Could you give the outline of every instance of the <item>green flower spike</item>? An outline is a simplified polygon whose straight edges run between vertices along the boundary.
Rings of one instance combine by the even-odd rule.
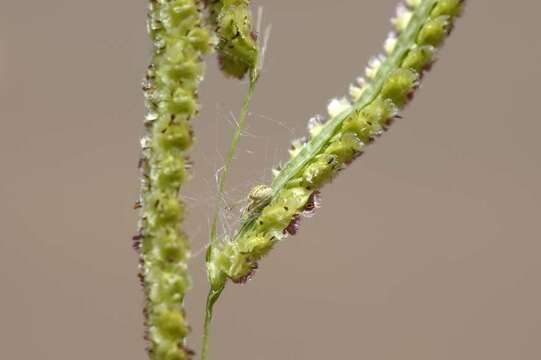
[[[325,122],[319,117],[310,120],[309,125],[310,138],[306,141],[294,141],[291,152],[291,158],[281,169],[277,170],[267,196],[249,208],[249,213],[245,215],[239,230],[231,239],[213,247],[209,256],[208,271],[211,287],[215,291],[210,306],[216,301],[228,280],[244,283],[257,267],[258,261],[270,251],[275,244],[289,235],[295,235],[302,215],[311,215],[318,204],[317,196],[321,188],[364,151],[365,146],[382,134],[399,115],[399,111],[410,101],[423,75],[430,67],[435,58],[436,51],[450,31],[457,16],[462,12],[463,0],[409,0],[404,4],[399,6],[396,17],[392,19],[394,29],[384,44],[385,55],[379,55],[371,60],[366,70],[366,79],[360,77],[355,84],[350,86],[351,101],[347,99],[334,100],[328,105],[329,120]]]
[[[184,296],[191,283],[187,270],[187,263],[190,253],[188,241],[180,226],[185,208],[179,198],[179,190],[185,179],[189,163],[186,152],[194,141],[190,121],[198,111],[197,90],[203,75],[202,55],[211,49],[208,31],[201,26],[202,21],[199,1],[193,0],[151,0],[148,17],[148,31],[154,46],[153,56],[143,86],[147,110],[145,123],[146,133],[142,140],[142,156],[140,163],[142,174],[141,195],[136,207],[141,209],[138,234],[134,238],[134,247],[140,254],[140,277],[147,301],[144,312],[147,331],[145,338],[149,341],[149,355],[152,360],[185,360],[191,358],[192,352],[185,345],[185,339],[190,329],[186,321],[183,306]]]
[[[215,26],[219,41],[217,48],[219,60],[222,70],[225,74],[238,78],[243,78],[248,71],[256,67],[258,59],[258,51],[256,35],[252,28],[251,12],[249,5],[249,0],[207,0],[211,23]]]

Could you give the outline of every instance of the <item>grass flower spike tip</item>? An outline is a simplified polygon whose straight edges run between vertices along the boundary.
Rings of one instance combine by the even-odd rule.
[[[259,187],[258,192],[264,194],[244,217],[239,231],[231,238],[214,247],[209,255],[208,271],[211,287],[219,294],[228,280],[235,282],[245,282],[257,267],[260,259],[267,254],[278,241],[296,233],[302,216],[312,215],[318,204],[319,190],[363,152],[366,146],[386,131],[393,121],[400,118],[400,111],[411,100],[425,72],[431,68],[437,51],[452,29],[456,17],[462,12],[463,0],[408,0],[398,7],[397,14],[392,20],[394,29],[384,44],[384,53],[373,58],[366,69],[364,78],[360,78],[351,86],[349,99],[333,99],[328,106],[329,120],[318,117],[309,120],[309,139],[295,141],[290,151],[291,157],[285,165],[275,171],[275,177],[271,185],[264,191]]]
[[[252,27],[252,18],[250,9],[249,0],[206,0],[211,22],[215,28],[219,41],[217,48],[219,61],[223,72],[228,75],[238,78],[243,78],[246,73],[257,66],[258,56],[257,36]]]
[[[146,302],[144,313],[147,330],[145,337],[149,342],[148,349],[152,360],[185,360],[191,358],[192,352],[186,346],[184,341],[189,331],[183,308],[184,296],[191,283],[186,267],[190,249],[186,236],[180,227],[184,211],[183,203],[179,199],[179,190],[185,180],[189,162],[186,152],[194,141],[190,121],[198,111],[197,90],[203,75],[204,66],[201,58],[211,47],[208,31],[202,27],[201,5],[195,0],[152,0],[149,5],[148,31],[154,46],[152,58],[143,85],[147,112],[145,120],[146,133],[141,142],[142,152],[140,163],[142,178],[140,200],[135,204],[140,210],[139,229],[133,244],[140,256],[140,278],[145,292]]]

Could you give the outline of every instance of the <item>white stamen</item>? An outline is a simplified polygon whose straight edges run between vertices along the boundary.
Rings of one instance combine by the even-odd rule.
[[[356,85],[351,84],[349,88],[349,93],[351,97],[354,102],[358,101],[361,97],[365,89],[363,86],[363,88],[355,86]]]
[[[292,146],[290,150],[289,151],[291,157],[293,157],[297,155],[301,151],[304,146],[306,142],[306,139],[304,138],[299,138],[301,139],[296,139],[292,142]]]
[[[149,137],[147,136],[143,136],[140,141],[140,145],[142,149],[146,149],[150,147],[150,143],[151,141]]]
[[[411,8],[413,9],[418,7],[421,4],[422,0],[405,0],[406,4]]]
[[[320,115],[315,115],[315,116],[309,119],[307,128],[312,138],[318,135],[323,128],[325,119]]]
[[[376,57],[371,58],[365,72],[366,77],[372,80],[374,80],[381,66],[385,59],[385,56],[381,55],[374,56]]]
[[[328,114],[329,112],[330,117],[334,117],[338,115],[347,109],[349,109],[351,106],[350,102],[345,98],[340,98],[342,99],[332,99],[327,108]]]
[[[384,44],[384,48],[385,52],[389,55],[393,52],[397,44],[398,40],[398,39],[395,33],[394,32],[390,32]]]
[[[408,25],[413,15],[413,11],[412,13],[404,4],[399,4],[397,8],[396,15],[391,21],[397,31],[400,32],[404,31]]]

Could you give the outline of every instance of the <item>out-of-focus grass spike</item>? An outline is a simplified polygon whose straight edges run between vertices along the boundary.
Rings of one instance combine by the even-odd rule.
[[[204,70],[201,56],[211,48],[208,30],[202,27],[200,3],[196,0],[152,0],[149,5],[148,22],[148,31],[153,43],[153,55],[143,85],[147,110],[145,123],[146,133],[141,142],[142,152],[140,163],[142,178],[140,199],[135,206],[141,209],[138,234],[134,238],[134,247],[140,255],[140,279],[144,289],[146,300],[144,312],[149,355],[152,360],[187,360],[192,358],[193,352],[187,348],[185,340],[190,328],[186,320],[183,304],[185,294],[191,285],[187,264],[190,253],[190,245],[181,227],[185,207],[179,199],[179,191],[186,178],[190,164],[186,153],[194,140],[190,120],[198,112],[197,93]]]
[[[235,78],[243,78],[249,70],[254,68],[257,64],[258,58],[257,34],[254,32],[249,0],[206,0],[211,23],[215,26],[215,30],[219,40],[217,47],[218,57],[221,68],[224,73]]]

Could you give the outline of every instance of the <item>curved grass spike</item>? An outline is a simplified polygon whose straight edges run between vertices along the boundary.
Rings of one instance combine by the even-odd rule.
[[[141,195],[136,207],[141,208],[138,234],[134,238],[134,247],[140,254],[140,277],[146,297],[146,304],[144,309],[149,355],[152,360],[188,360],[194,353],[185,346],[185,339],[190,329],[186,321],[183,306],[184,296],[191,283],[187,270],[187,260],[190,254],[188,241],[180,226],[185,208],[179,198],[179,190],[185,179],[189,162],[186,153],[193,141],[190,119],[198,112],[197,91],[204,69],[201,57],[211,48],[208,31],[201,26],[202,19],[199,1],[193,0],[151,0],[148,15],[148,30],[154,46],[152,60],[143,83],[147,113],[145,121],[146,133],[142,140],[142,156],[140,163],[142,174]]]
[[[206,0],[209,11],[210,19],[211,23],[215,26],[219,41],[217,48],[219,61],[223,72],[231,76],[238,78],[243,78],[248,71],[256,67],[258,59],[258,51],[256,35],[252,28],[252,18],[249,4],[249,0]]]
[[[208,266],[209,277],[213,294],[211,307],[218,298],[228,280],[238,283],[245,282],[257,267],[258,261],[269,252],[279,240],[296,233],[302,215],[311,215],[318,204],[317,198],[321,188],[364,151],[365,146],[370,143],[387,129],[394,119],[400,118],[399,112],[411,99],[424,73],[429,70],[435,59],[437,49],[449,33],[457,16],[462,12],[463,0],[409,0],[398,7],[397,16],[392,20],[394,31],[384,44],[385,54],[372,58],[366,70],[366,79],[359,79],[357,84],[350,87],[351,102],[345,99],[331,101],[328,108],[330,119],[324,123],[319,117],[309,121],[310,139],[306,142],[294,142],[290,159],[276,175],[270,187],[271,196],[251,209],[234,237],[218,246],[213,247]]]

